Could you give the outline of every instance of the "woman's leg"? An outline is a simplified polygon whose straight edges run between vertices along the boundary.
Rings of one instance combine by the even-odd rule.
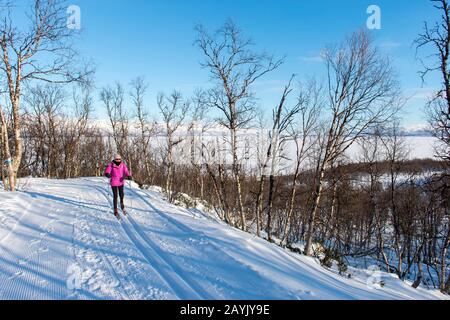
[[[123,211],[124,207],[124,186],[121,186],[118,188],[120,197],[121,208]]]
[[[114,210],[117,211],[118,207],[118,194],[119,188],[117,187],[112,187],[113,195]]]

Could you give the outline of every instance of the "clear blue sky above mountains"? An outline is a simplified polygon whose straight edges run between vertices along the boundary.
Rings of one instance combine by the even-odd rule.
[[[405,126],[424,122],[423,109],[428,93],[439,84],[438,77],[430,77],[424,87],[417,72],[422,68],[416,58],[413,43],[423,25],[423,21],[436,19],[438,14],[430,1],[382,0],[369,1],[363,0],[332,0],[316,1],[294,0],[136,0],[129,1],[86,0],[72,1],[81,8],[83,33],[77,44],[83,55],[94,60],[97,65],[96,84],[100,87],[119,81],[126,84],[134,77],[143,75],[150,84],[147,102],[152,112],[156,112],[155,105],[157,91],[169,92],[176,88],[188,96],[194,88],[208,85],[209,75],[207,71],[200,68],[201,54],[193,44],[195,37],[194,26],[200,22],[213,31],[229,17],[263,50],[282,56],[287,55],[286,63],[279,69],[258,82],[254,88],[263,108],[270,109],[276,102],[282,87],[292,73],[296,73],[300,79],[323,72],[323,66],[318,57],[322,48],[328,44],[339,42],[352,32],[365,26],[368,15],[366,11],[369,5],[376,4],[382,9],[382,29],[372,31],[377,43],[383,51],[391,56],[398,73],[405,94],[412,97],[407,108]]]

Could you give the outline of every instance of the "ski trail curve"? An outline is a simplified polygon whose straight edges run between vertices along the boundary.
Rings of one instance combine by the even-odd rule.
[[[136,229],[134,225],[126,222],[126,219],[122,219],[121,224],[128,237],[133,243],[154,270],[160,274],[162,278],[172,289],[179,298],[183,300],[205,300],[213,298],[203,292],[201,288],[191,279],[185,274],[182,278],[177,271],[181,271],[168,257],[163,255],[156,244],[155,244],[141,232]],[[109,196],[99,187],[93,186],[93,188],[103,195],[111,206],[112,202]]]
[[[181,223],[175,219],[171,217],[158,208],[150,202],[143,196],[136,191],[132,189],[130,189],[133,193],[139,197],[150,209],[175,227],[186,235],[191,235],[195,234],[197,239],[203,238],[209,240],[208,244],[213,247],[216,251],[221,253],[223,256],[227,256],[228,258],[237,262],[238,263],[243,264],[225,251],[220,247],[214,243],[214,239],[202,232],[194,230],[184,224]],[[249,266],[245,265],[246,267],[250,268]]]
[[[117,277],[120,284],[127,293],[128,297],[133,300],[163,300],[172,299],[176,296],[170,292],[171,288],[161,276],[148,262],[137,247],[117,221],[115,217],[109,212],[110,205],[106,201],[101,201],[99,197],[94,197],[98,200],[94,202],[95,210],[90,214],[93,215],[97,222],[96,226],[103,230],[97,230],[107,239],[108,245],[114,247],[114,251],[106,254]],[[91,186],[84,184],[83,187],[91,193],[93,189],[103,198],[105,194],[104,190],[94,185]],[[100,215],[103,217],[104,221],[100,221]],[[90,182],[88,179],[82,179],[86,182]]]
[[[202,238],[207,240],[207,244],[214,249],[211,253],[220,253],[221,257],[226,257],[230,260],[234,261],[241,266],[243,272],[249,271],[254,273],[266,282],[271,282],[260,275],[258,271],[251,266],[238,259],[233,255],[225,251],[219,246],[215,244],[215,239],[211,237],[203,232],[195,230],[189,227],[158,208],[147,199],[141,193],[148,195],[148,194],[140,190],[137,191],[131,188],[129,190],[139,198],[154,212],[166,221],[171,224],[187,236],[192,235],[198,239]],[[306,270],[314,271],[313,269],[302,261],[296,258],[294,254],[288,254],[291,258],[296,260],[302,264]],[[330,281],[336,281],[331,274],[324,273],[324,276]],[[348,291],[347,299],[355,299],[355,295]],[[273,282],[272,285],[274,289],[279,288],[277,284]],[[347,291],[344,286],[342,289],[342,294],[345,295]],[[292,296],[296,297],[295,293],[291,292]]]
[[[129,214],[126,219],[130,222],[134,229],[141,237],[152,249],[152,250],[168,264],[170,265],[172,270],[178,275],[184,273],[183,281],[187,283],[187,285],[196,291],[200,295],[202,299],[209,300],[214,299],[214,297],[206,293],[202,287],[201,287],[193,280],[180,268],[178,266],[170,257],[160,250],[158,246],[145,234],[139,226]]]
[[[161,218],[181,232],[179,237],[193,240],[202,245],[194,249],[201,252],[207,259],[224,261],[238,273],[247,275],[249,280],[253,281],[255,283],[264,282],[273,290],[283,290],[280,286],[274,282],[266,278],[255,269],[253,267],[238,259],[233,255],[227,252],[217,244],[215,239],[200,231],[191,228],[185,224],[178,221],[166,213],[159,209],[143,196],[130,187],[129,190],[135,195],[149,208],[150,212],[156,213]],[[130,214],[129,218],[130,222],[134,225],[138,232],[142,234],[150,241],[151,241],[133,217]],[[287,295],[291,295],[294,299],[297,296],[292,292],[288,292]]]

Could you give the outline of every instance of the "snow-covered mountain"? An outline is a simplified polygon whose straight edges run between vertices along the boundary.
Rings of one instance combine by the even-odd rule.
[[[429,126],[425,124],[413,124],[403,127],[400,133],[408,153],[407,158],[411,160],[414,159],[432,159],[436,158],[435,148],[439,142],[436,138],[432,136]],[[267,138],[268,132],[255,129],[243,129],[238,131],[240,140],[238,147],[243,151],[249,154],[249,162],[250,166],[254,166],[257,161],[256,158],[257,148],[255,141],[259,143]],[[209,126],[202,134],[204,141],[224,141],[229,139],[229,131],[222,126],[218,125]],[[152,148],[158,148],[166,142],[164,140],[165,136],[164,125],[159,123],[157,133],[150,141]],[[360,161],[361,150],[358,144],[354,143],[347,152],[347,156],[350,161],[355,162]],[[91,124],[100,129],[102,133],[106,135],[111,133],[111,126],[108,120],[95,120]],[[295,145],[292,141],[288,141],[284,147],[285,156],[290,159],[295,159]],[[188,127],[184,126],[179,128],[175,135],[184,139],[189,134]],[[130,123],[130,136],[139,134],[136,124]],[[194,128],[194,132],[198,135],[205,129],[199,122]],[[177,149],[188,149],[189,145],[180,144]],[[176,161],[185,161],[185,155],[181,155]],[[230,144],[225,142],[222,146],[224,151]],[[259,149],[263,150],[267,147],[261,144]],[[190,143],[190,139],[186,139],[186,144]],[[286,166],[294,165],[291,163]],[[248,148],[248,150],[243,149]]]
[[[403,127],[401,131],[401,135],[407,137],[428,137],[432,136],[432,130],[428,124],[414,124],[410,125],[407,125]]]
[[[410,285],[376,270],[354,270],[351,279],[324,268],[314,259],[295,254],[247,233],[235,229],[198,210],[181,208],[168,204],[158,192],[140,190],[134,185],[126,188],[129,215],[120,222],[111,214],[111,199],[106,179],[87,178],[70,180],[21,179],[19,193],[0,192],[0,299],[244,299],[443,299],[448,298],[434,290],[412,289]]]
[[[431,129],[429,125],[425,123],[421,123],[419,124],[411,124],[402,126],[400,134],[403,136],[416,136],[427,137],[431,136]],[[206,135],[213,135],[215,136],[228,135],[228,129],[218,124],[213,125],[209,122],[201,124],[200,122],[196,124],[197,131],[201,131],[206,125],[207,127]],[[112,132],[111,124],[110,120],[106,119],[96,119],[90,121],[89,125],[98,128],[102,132],[106,134]],[[131,121],[127,124],[129,124],[130,133],[135,134],[140,134],[138,121]],[[247,130],[241,130],[240,133],[254,135],[260,130],[256,129],[249,129]],[[189,126],[185,125],[185,126],[180,127],[179,131],[181,135],[186,134]],[[164,123],[156,122],[155,124],[160,127],[161,132],[163,132],[165,127]]]

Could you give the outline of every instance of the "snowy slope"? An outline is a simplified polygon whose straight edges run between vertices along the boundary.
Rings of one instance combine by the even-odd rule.
[[[297,255],[219,222],[198,211],[183,209],[167,204],[158,193],[140,190],[135,186],[127,189],[130,216],[119,223],[110,213],[111,200],[105,179],[88,178],[63,181],[39,179],[21,179],[21,192],[13,194],[0,191],[0,299],[260,299],[446,299],[441,293],[422,290],[414,290],[407,285],[386,275],[379,275],[387,282],[383,288],[368,286],[364,277],[347,279],[323,268],[313,259]]]

